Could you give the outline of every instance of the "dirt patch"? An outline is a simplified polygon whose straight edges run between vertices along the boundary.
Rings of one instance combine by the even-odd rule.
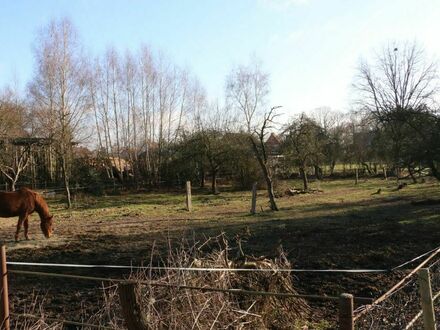
[[[196,241],[225,232],[228,237],[241,239],[245,254],[274,258],[280,245],[286,251],[290,263],[297,268],[385,268],[394,266],[433,248],[440,243],[440,212],[437,204],[412,205],[411,201],[440,197],[438,184],[408,185],[407,189],[394,192],[392,187],[384,187],[381,179],[353,187],[351,182],[335,182],[321,183],[324,193],[309,196],[301,195],[279,199],[280,212],[269,212],[263,192],[259,192],[258,210],[265,209],[254,216],[248,216],[250,193],[225,193],[220,204],[217,196],[202,195],[199,199],[195,191],[194,212],[186,212],[175,195],[155,195],[153,204],[148,194],[131,196],[105,198],[105,208],[101,207],[96,199],[90,207],[85,206],[70,212],[52,201],[51,206],[55,214],[55,235],[49,240],[44,239],[39,228],[39,220],[34,216],[30,223],[31,241],[12,242],[16,219],[3,219],[0,223],[0,239],[8,245],[8,260],[63,263],[137,265],[148,263],[153,249],[164,254],[184,237]],[[92,315],[100,308],[103,297],[102,284],[33,277],[10,274],[12,311],[24,311],[34,293],[43,298],[48,315],[79,320],[84,315]],[[391,275],[296,274],[294,287],[301,293],[327,295],[338,295],[345,291],[359,296],[377,297],[395,283],[402,274],[396,273]],[[337,314],[335,304],[311,302],[311,319],[334,319]],[[115,277],[128,276],[128,272],[120,270],[90,270],[48,269],[52,271],[98,276]],[[112,198],[125,198],[125,202],[119,201],[112,207]],[[237,254],[239,250],[237,246],[231,246],[230,254]],[[372,196],[371,192],[381,188],[381,194]],[[161,204],[170,198],[174,200],[165,205]]]

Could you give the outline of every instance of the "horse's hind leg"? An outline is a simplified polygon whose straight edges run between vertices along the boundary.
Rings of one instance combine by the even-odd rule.
[[[26,216],[25,220],[24,221],[24,232],[26,240],[29,240],[28,232],[29,224],[29,216]]]
[[[19,218],[17,225],[17,227],[15,237],[15,241],[18,241],[19,233],[23,222],[27,217],[27,215],[24,216],[20,215]]]

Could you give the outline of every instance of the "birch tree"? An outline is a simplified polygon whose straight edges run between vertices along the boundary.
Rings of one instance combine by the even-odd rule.
[[[72,155],[72,145],[80,139],[85,118],[90,106],[87,84],[88,74],[87,66],[75,28],[68,19],[64,18],[60,20],[54,20],[41,30],[38,36],[38,43],[35,49],[36,71],[35,75],[29,86],[29,91],[40,122],[40,129],[39,133],[48,137],[53,140],[61,163],[61,173],[67,199],[67,207],[71,208],[70,185],[70,178]]]
[[[226,83],[226,94],[228,102],[241,114],[245,124],[245,129],[247,133],[251,133],[253,130],[253,123],[258,112],[260,110],[264,107],[269,91],[269,75],[262,71],[258,62],[255,61],[248,66],[242,65],[234,68],[231,73],[227,76]]]

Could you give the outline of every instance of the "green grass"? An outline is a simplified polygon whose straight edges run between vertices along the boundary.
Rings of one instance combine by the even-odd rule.
[[[189,219],[199,220],[204,218],[209,221],[211,217],[216,219],[245,221],[249,219],[248,210],[250,206],[251,192],[235,192],[225,191],[218,195],[214,195],[195,189],[193,193],[193,213],[185,212],[184,191],[171,193],[155,193],[123,194],[115,196],[94,197],[82,195],[77,196],[74,200],[74,208],[66,211],[63,200],[49,200],[50,206],[59,217],[95,216],[111,220],[117,218],[126,216],[171,217],[182,215]],[[440,198],[439,184],[433,181],[423,184],[410,184],[402,190],[396,191],[397,185],[395,181],[386,181],[378,179],[360,179],[358,185],[354,185],[353,180],[342,180],[315,182],[310,182],[310,188],[314,189],[321,188],[323,193],[309,194],[278,198],[277,202],[280,208],[280,212],[273,212],[269,209],[265,190],[258,191],[257,215],[251,218],[268,219],[274,218],[278,219],[297,218],[312,214],[318,215],[357,211],[362,210],[365,206],[355,204],[364,201],[388,201],[393,198],[402,200],[413,199]],[[300,180],[290,180],[281,182],[276,189],[282,192],[288,187],[301,187],[302,183]],[[381,194],[375,194],[380,188]]]
[[[401,190],[397,190],[397,183],[393,181],[386,181],[379,179],[360,179],[358,185],[354,185],[353,180],[345,180],[311,182],[311,188],[320,188],[324,192],[284,197],[277,199],[280,212],[272,212],[269,208],[266,192],[262,190],[258,191],[257,214],[252,217],[249,213],[251,193],[247,192],[225,191],[218,195],[212,195],[203,190],[193,189],[193,212],[185,211],[184,191],[169,193],[155,193],[123,194],[116,196],[92,197],[81,195],[76,197],[73,210],[65,210],[62,200],[49,200],[50,207],[62,223],[71,219],[89,221],[119,221],[123,223],[123,219],[128,218],[140,219],[143,224],[166,218],[166,225],[160,223],[152,229],[156,231],[175,231],[192,229],[197,230],[218,231],[235,226],[251,226],[257,230],[267,224],[273,225],[278,222],[284,226],[301,228],[326,226],[328,221],[338,218],[341,223],[350,222],[349,226],[354,225],[358,226],[363,221],[371,219],[379,220],[390,216],[397,219],[397,224],[406,225],[416,223],[422,225],[426,222],[434,222],[439,219],[435,214],[411,207],[411,212],[404,212],[412,200],[418,200],[430,198],[440,198],[439,184],[432,180],[422,184],[410,184]],[[275,190],[283,192],[287,187],[300,187],[302,181],[296,180],[280,182]],[[397,207],[403,203],[405,207]],[[381,193],[377,194],[379,188]]]

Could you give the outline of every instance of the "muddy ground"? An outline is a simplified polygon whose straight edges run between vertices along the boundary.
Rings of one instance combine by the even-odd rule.
[[[396,183],[372,178],[355,186],[348,180],[321,182],[322,193],[280,197],[279,201],[281,212],[268,211],[264,190],[259,192],[259,213],[255,216],[248,215],[250,193],[225,191],[216,197],[202,191],[194,191],[194,211],[190,213],[184,210],[184,197],[181,191],[163,193],[155,192],[102,197],[78,196],[74,211],[65,210],[60,200],[48,200],[55,217],[55,235],[48,240],[44,239],[39,229],[39,218],[33,214],[30,227],[31,241],[12,242],[17,219],[0,219],[0,238],[7,247],[9,261],[47,262],[58,263],[136,265],[149,262],[153,248],[165,255],[169,242],[176,244],[184,237],[197,241],[224,232],[232,241],[238,237],[242,239],[245,253],[260,256],[275,257],[280,246],[287,252],[289,259],[295,267],[314,269],[353,268],[390,268],[440,245],[440,203],[416,203],[440,197],[440,185],[433,181],[408,186],[401,190],[396,190]],[[30,310],[35,299],[42,304],[47,315],[74,320],[86,319],[102,307],[102,283],[9,274],[11,310],[17,313]],[[323,274],[305,274],[296,274],[296,289],[301,293],[327,295],[336,295],[346,292],[363,297],[378,297],[396,282],[403,273],[375,275]],[[11,266],[10,269],[18,269],[61,272],[96,276],[119,277],[128,276],[128,271],[54,269]],[[310,302],[315,312],[310,318],[326,317],[333,321],[337,314],[335,304]],[[375,194],[380,187],[381,193]]]

